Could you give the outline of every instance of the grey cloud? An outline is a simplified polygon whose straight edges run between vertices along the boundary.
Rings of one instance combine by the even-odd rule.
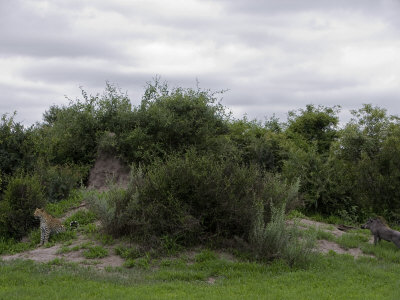
[[[395,6],[397,1],[373,0],[354,0],[350,1],[346,0],[338,0],[334,1],[326,0],[304,0],[300,1],[294,0],[282,0],[278,1],[270,0],[265,1],[251,0],[218,0],[223,3],[227,6],[227,7],[236,12],[263,14],[272,14],[290,12],[297,12],[315,10],[348,10],[376,12],[377,9],[383,9],[387,6]]]
[[[78,85],[92,93],[101,93],[107,80],[120,86],[122,90],[127,90],[132,102],[138,104],[146,82],[158,74],[172,86],[195,87],[198,78],[200,87],[213,90],[230,89],[223,96],[222,104],[240,114],[247,112],[249,116],[261,119],[274,113],[284,119],[287,112],[304,106],[308,103],[327,105],[341,104],[345,108],[358,108],[362,102],[381,104],[391,109],[392,113],[400,113],[399,90],[372,90],[367,79],[356,78],[350,69],[339,70],[334,68],[332,73],[323,73],[324,64],[334,65],[342,47],[348,46],[356,37],[317,35],[329,31],[331,25],[323,19],[330,15],[337,23],[344,12],[361,16],[366,19],[373,18],[398,26],[399,1],[390,0],[323,1],[319,0],[292,1],[218,0],[222,8],[220,16],[191,13],[173,16],[163,15],[160,11],[163,7],[155,7],[153,12],[140,6],[140,2],[121,2],[76,0],[51,2],[59,8],[46,15],[30,11],[25,5],[25,1],[0,1],[0,60],[20,56],[28,57],[26,66],[16,68],[12,75],[24,82],[39,82],[37,89],[30,84],[25,87],[0,86],[0,111],[11,111],[15,109],[24,115],[23,120],[31,120],[28,112],[41,110],[40,116],[53,102],[65,104],[64,94],[71,97],[79,96]],[[216,65],[197,70],[179,71],[179,58],[173,59],[174,65],[166,66],[163,61],[164,53],[152,50],[161,63],[147,68],[139,57],[151,62],[150,54],[136,53],[135,45],[156,43],[199,48],[203,50],[193,53],[206,61],[210,58]],[[112,12],[128,21],[128,28],[106,32],[98,28],[82,30],[74,24],[78,12],[91,6],[100,11]],[[313,37],[309,39],[289,34],[299,27]],[[400,40],[390,31],[385,31],[387,41],[396,43]],[[364,40],[373,39],[372,44],[380,44],[380,35],[365,35]],[[311,12],[309,20],[304,21],[298,13]],[[320,10],[323,22],[313,20],[314,16],[319,16]],[[238,49],[249,52],[242,54]]]

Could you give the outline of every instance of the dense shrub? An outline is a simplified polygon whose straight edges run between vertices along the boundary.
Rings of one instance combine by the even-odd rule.
[[[5,115],[1,115],[0,126],[0,176],[3,178],[0,181],[0,190],[6,187],[9,179],[19,170],[26,169],[30,169],[34,163],[35,159],[33,153],[32,129],[24,129],[23,125],[14,121],[15,114],[11,116]]]
[[[2,201],[0,203],[0,236],[12,237],[18,239],[26,235],[35,224],[38,224],[33,215],[35,209],[44,207],[45,203],[42,186],[38,178],[26,175],[19,175],[12,178],[9,182]]]
[[[229,125],[229,139],[237,149],[242,161],[247,164],[256,164],[268,171],[280,171],[283,163],[283,143],[285,139],[284,135],[280,133],[280,125],[272,120],[271,121],[267,121],[266,126],[262,126],[260,122],[247,120],[247,118],[242,118],[244,119],[232,121]]]
[[[96,156],[98,138],[103,132],[108,131],[114,132],[118,134],[131,128],[131,123],[132,114],[130,102],[126,95],[122,93],[113,85],[107,84],[104,94],[93,96],[88,94],[82,90],[82,99],[70,100],[69,106],[52,106],[44,115],[44,123],[37,129],[36,148],[39,155],[46,158],[52,164],[58,164],[62,165],[70,163],[87,165],[93,163]]]
[[[227,115],[224,108],[217,102],[214,94],[208,91],[178,88],[170,90],[166,84],[160,84],[158,80],[153,83],[149,83],[147,87],[140,106],[134,112],[135,127],[119,135],[119,146],[120,152],[128,162],[137,162],[148,163],[155,159],[164,157],[174,152],[184,152],[189,148],[194,146],[198,150],[215,150],[215,139],[224,134],[228,133]]]
[[[279,204],[286,199],[292,204],[297,201],[297,190],[292,193],[280,178],[272,175],[264,175],[255,165],[245,166],[231,158],[199,155],[196,151],[192,150],[183,155],[171,155],[164,161],[156,161],[152,164],[145,167],[143,175],[141,169],[136,169],[128,191],[112,190],[105,196],[100,197],[92,196],[87,200],[96,211],[110,232],[121,234],[135,234],[136,236],[161,238],[167,236],[182,244],[193,244],[206,240],[211,237],[218,238],[230,238],[238,236],[248,239],[255,216],[255,201],[261,201],[266,208],[265,221],[269,221],[269,208],[271,200]]]
[[[36,167],[35,171],[39,178],[44,188],[44,193],[46,198],[48,202],[57,202],[68,197],[71,191],[84,181],[88,174],[89,168],[86,166],[80,166],[71,164],[50,166],[43,163],[44,162],[39,162]]]

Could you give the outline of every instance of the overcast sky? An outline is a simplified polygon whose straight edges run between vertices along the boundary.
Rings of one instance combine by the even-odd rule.
[[[52,104],[68,104],[65,96],[76,99],[80,94],[80,86],[91,94],[102,93],[106,82],[114,83],[127,92],[134,106],[139,104],[146,83],[158,74],[172,86],[195,87],[198,79],[201,88],[215,90],[228,89],[221,102],[238,117],[245,115],[262,120],[275,114],[284,120],[288,111],[304,107],[308,103],[327,106],[342,105],[341,122],[349,117],[349,109],[359,109],[363,103],[371,103],[387,109],[389,114],[400,115],[400,0],[213,0],[111,0],[55,0],[51,1],[31,0],[0,0],[0,114],[17,111],[17,120],[29,125],[42,119],[42,114]]]

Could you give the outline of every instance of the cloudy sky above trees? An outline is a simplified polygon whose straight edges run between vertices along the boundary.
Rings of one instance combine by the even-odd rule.
[[[103,93],[106,81],[116,84],[128,94],[133,104],[139,104],[146,83],[159,74],[171,86],[196,87],[196,80],[202,88],[214,90],[229,90],[223,96],[222,103],[233,112],[235,117],[242,117],[246,112],[248,117],[262,120],[275,114],[284,120],[288,111],[304,107],[308,103],[327,106],[342,105],[341,119],[349,118],[349,109],[359,109],[363,103],[371,103],[387,109],[389,114],[400,115],[400,0],[222,0],[131,0],[78,0],[55,0],[51,1],[31,0],[0,0],[0,114],[17,111],[17,120],[29,125],[42,119],[42,113],[52,105],[68,104],[67,96],[73,99],[80,96],[80,86],[90,94]]]

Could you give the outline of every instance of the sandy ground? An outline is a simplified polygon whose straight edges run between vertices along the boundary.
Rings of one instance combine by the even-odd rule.
[[[108,250],[109,254],[107,257],[99,259],[89,260],[83,256],[83,249],[66,253],[58,253],[62,245],[56,245],[48,248],[42,247],[13,255],[5,255],[0,258],[4,260],[23,259],[28,259],[40,262],[48,262],[58,258],[63,259],[68,262],[74,262],[86,265],[92,265],[101,270],[107,266],[114,267],[118,267],[123,265],[124,261],[120,256],[116,255],[112,245],[104,247]],[[318,240],[316,252],[328,253],[329,251],[333,251],[339,254],[348,254],[357,258],[361,256],[371,256],[369,255],[365,255],[359,248],[347,249],[348,250],[342,248],[335,242],[324,240]],[[320,229],[331,233],[338,237],[344,234],[344,232],[336,228],[335,226],[305,219],[300,219],[295,222],[301,227],[305,229],[311,226],[314,226]],[[78,233],[78,238],[69,245],[70,248],[89,242],[96,243]],[[87,208],[83,205],[74,210],[74,212],[86,209]],[[213,283],[214,278],[210,278],[209,283]],[[293,221],[289,221],[288,224],[293,224]],[[71,211],[65,217],[71,214]],[[98,222],[97,226],[101,226]],[[234,259],[233,257],[229,257],[230,259]]]
[[[328,253],[329,251],[333,251],[339,254],[348,254],[353,256],[357,258],[361,256],[373,257],[370,255],[365,254],[358,248],[344,249],[338,244],[334,242],[326,240],[317,240],[317,251],[324,253]],[[337,237],[341,236],[346,233],[338,229],[336,226],[306,219],[297,219],[296,221],[299,227],[306,229],[312,226],[330,233]],[[290,220],[287,224],[293,224],[294,222]],[[369,241],[372,245],[373,241],[373,237]]]
[[[102,269],[107,266],[114,267],[118,267],[123,265],[124,261],[120,256],[116,255],[112,246],[104,246],[104,248],[108,250],[109,255],[103,258],[91,259],[87,259],[82,255],[85,249],[81,249],[77,251],[73,251],[66,253],[59,253],[60,248],[61,250],[61,245],[57,245],[47,248],[42,246],[35,249],[24,252],[11,255],[5,255],[0,258],[4,260],[23,259],[27,259],[32,260],[38,262],[48,262],[58,258],[58,259],[62,259],[68,262],[74,262],[79,263],[85,265],[92,265],[97,268]],[[90,242],[95,245],[96,243],[78,234],[78,238],[72,242],[72,244],[68,246],[70,248],[81,245],[85,243]]]

